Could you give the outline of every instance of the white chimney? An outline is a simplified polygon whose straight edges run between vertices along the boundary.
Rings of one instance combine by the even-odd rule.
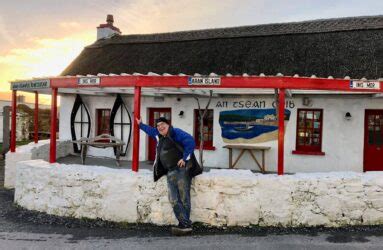
[[[113,26],[114,20],[113,15],[108,14],[107,17],[106,22],[108,23],[104,24],[100,24],[98,28],[97,26],[97,40],[109,38],[116,34],[120,35],[121,33],[121,32],[117,27]]]

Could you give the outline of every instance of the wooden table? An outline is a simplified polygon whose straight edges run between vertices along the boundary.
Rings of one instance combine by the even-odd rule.
[[[246,151],[249,152],[254,161],[257,165],[263,174],[265,171],[265,152],[266,150],[270,150],[271,147],[264,146],[246,145],[229,144],[222,147],[229,149],[229,168],[234,168],[235,166]],[[237,158],[233,164],[233,157],[232,153],[233,149],[240,149],[241,151]],[[252,152],[255,151],[261,151],[262,157],[261,161],[262,163],[261,165],[255,156],[256,155]]]
[[[106,148],[111,147],[115,149],[116,155],[116,162],[117,166],[120,166],[120,157],[123,147],[125,144],[123,141],[115,137],[106,134],[102,134],[94,138],[82,138],[78,140],[71,142],[76,143],[82,145],[81,150],[81,155],[80,153],[82,163],[84,166],[87,153],[87,150],[89,146],[99,148]]]

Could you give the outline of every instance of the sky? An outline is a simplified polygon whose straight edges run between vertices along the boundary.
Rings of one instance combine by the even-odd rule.
[[[9,81],[20,79],[28,79],[34,77],[55,76],[60,74],[71,61],[81,52],[83,48],[96,40],[96,27],[105,21],[107,14],[113,14],[116,27],[120,28],[123,34],[139,34],[226,27],[309,20],[353,16],[383,15],[383,0],[377,0],[232,0],[87,0],[0,0],[0,100],[9,99]],[[49,103],[49,97],[43,97],[40,103]]]

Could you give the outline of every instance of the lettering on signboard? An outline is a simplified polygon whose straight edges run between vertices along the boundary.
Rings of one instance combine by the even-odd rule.
[[[380,82],[378,81],[350,81],[350,88],[355,89],[368,89],[375,90],[380,89]]]
[[[189,77],[188,80],[188,85],[221,85],[221,78],[219,77]]]
[[[82,78],[79,78],[78,81],[78,85],[99,85],[100,83],[100,78],[98,77],[86,77]]]
[[[239,108],[243,109],[260,108],[266,108],[270,107],[271,108],[275,108],[276,106],[276,102],[274,101],[271,103],[265,102],[267,101],[262,99],[260,100],[256,100],[250,99],[248,100],[240,100],[230,101],[222,100],[218,100],[215,106],[217,108]],[[296,105],[295,106],[294,100],[286,100],[285,103],[285,108],[294,109]]]
[[[50,86],[50,80],[48,79],[44,79],[42,80],[35,80],[19,82],[12,82],[11,87],[12,90],[23,90],[32,89],[42,89],[49,88]]]

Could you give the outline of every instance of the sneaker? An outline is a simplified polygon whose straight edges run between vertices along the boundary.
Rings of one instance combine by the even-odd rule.
[[[172,226],[171,231],[174,236],[183,236],[191,234],[192,230],[192,228],[190,227],[183,227],[177,226],[179,227],[173,227]]]

